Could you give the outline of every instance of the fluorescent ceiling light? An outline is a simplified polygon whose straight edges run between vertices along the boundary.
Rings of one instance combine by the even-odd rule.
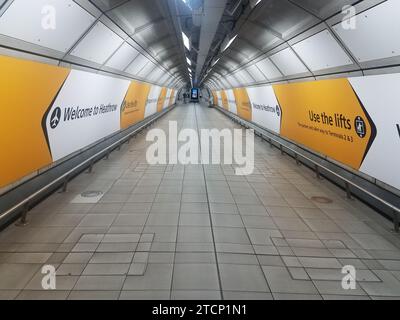
[[[192,64],[191,60],[188,58],[186,58],[187,63],[191,66]]]
[[[190,50],[190,41],[189,39],[184,32],[182,32],[183,42],[185,47],[189,50]]]
[[[189,4],[189,0],[183,0],[181,1],[185,4],[191,9],[191,8]]]
[[[222,51],[225,51],[233,42],[237,37],[239,35],[236,35],[230,39],[228,43],[224,48]]]
[[[220,59],[219,57],[213,64],[212,66],[216,65],[219,61]]]

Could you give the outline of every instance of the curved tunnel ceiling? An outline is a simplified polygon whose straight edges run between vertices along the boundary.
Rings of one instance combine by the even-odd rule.
[[[255,0],[256,7],[248,6],[247,12],[235,22],[235,27],[226,35],[229,37],[238,36],[225,51],[220,50],[208,67],[205,78],[203,74],[202,82],[212,89],[222,89],[270,83],[329,77],[382,73],[399,71],[400,61],[400,41],[397,33],[392,30],[400,30],[400,1],[394,0],[332,0],[328,1],[314,0],[261,0],[258,4]],[[342,10],[347,5],[354,5],[355,19],[352,11]],[[350,26],[355,21],[355,27]]]
[[[188,85],[193,78],[193,85],[206,86],[212,89],[222,89],[271,83],[330,77],[392,72],[400,68],[400,40],[395,30],[400,30],[400,1],[396,0],[137,0],[0,0],[0,53],[33,59],[62,66],[88,69],[92,71],[145,81],[159,85],[179,88]],[[40,23],[50,7],[56,9],[56,28],[46,28]],[[354,5],[356,18],[356,28],[346,28],[352,21],[349,12],[341,12],[347,5]],[[190,39],[188,48],[183,44],[182,33]]]

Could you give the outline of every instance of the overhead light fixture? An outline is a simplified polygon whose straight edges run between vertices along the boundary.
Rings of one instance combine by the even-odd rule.
[[[214,66],[219,62],[220,58],[219,58],[211,65]]]
[[[261,1],[262,0],[252,0],[251,3],[251,7],[252,9],[256,7]]]
[[[182,2],[186,5],[191,9],[192,9],[190,6],[190,2],[189,4],[190,0],[182,0]]]
[[[184,32],[182,32],[182,36],[184,45],[189,51],[190,49],[190,41],[189,39]]]
[[[186,60],[189,66],[193,65],[192,64],[191,60],[188,58],[186,58]]]
[[[235,36],[231,38],[227,44],[222,51],[225,51],[234,41],[237,37],[239,35],[235,35]]]

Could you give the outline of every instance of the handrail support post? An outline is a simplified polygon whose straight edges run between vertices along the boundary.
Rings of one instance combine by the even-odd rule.
[[[22,212],[21,217],[17,223],[16,222],[16,226],[21,227],[26,226],[28,224],[27,215],[29,211],[29,202],[28,202],[24,204]]]
[[[396,211],[394,211],[394,229],[396,233],[399,233],[400,229],[400,213]]]
[[[297,153],[295,153],[295,157],[296,163],[299,167],[300,165],[300,163],[299,158]]]
[[[92,173],[93,169],[93,165],[94,165],[93,161],[91,161],[89,167],[88,172],[89,174]]]
[[[350,187],[350,185],[347,181],[345,184],[347,198],[350,200],[352,199],[352,195]]]
[[[67,177],[63,183],[62,192],[63,193],[67,192],[68,180],[68,179]]]
[[[318,165],[315,165],[315,169],[316,177],[317,179],[321,179],[320,168]]]

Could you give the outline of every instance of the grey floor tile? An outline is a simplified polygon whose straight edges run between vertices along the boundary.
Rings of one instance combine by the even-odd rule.
[[[124,291],[149,290],[170,290],[171,286],[173,265],[171,264],[149,264],[144,275],[142,276],[127,276],[123,289]]]
[[[217,243],[225,243],[246,244],[250,244],[250,241],[244,228],[232,228],[218,227],[214,227],[214,231],[215,241]]]
[[[111,264],[88,264],[84,270],[82,274],[83,275],[126,275],[129,269],[130,265],[128,264],[113,264],[109,263]]]
[[[240,214],[244,216],[246,215],[259,216],[267,216],[268,214],[268,213],[264,206],[260,205],[256,205],[252,204],[248,205],[239,204],[238,207]]]
[[[400,297],[400,283],[389,271],[381,270],[373,270],[377,277],[383,281],[381,282],[359,282],[360,286],[371,296],[385,296],[389,297],[391,296]]]
[[[174,268],[173,281],[173,290],[219,290],[219,284],[217,272],[217,268],[215,264],[176,264]]]
[[[16,299],[19,300],[66,300],[70,292],[71,291],[64,291],[44,290],[24,290],[18,295]]]
[[[258,216],[247,215],[243,216],[243,221],[247,229],[248,228],[269,229],[277,229],[277,227],[273,221],[272,218],[265,216]]]
[[[315,294],[319,294],[311,281],[301,280],[293,280],[289,272],[286,267],[272,266],[263,266],[262,268],[270,288],[273,293],[290,293]]]
[[[300,294],[282,293],[273,293],[274,300],[292,300],[290,301],[297,300],[303,301],[316,300],[321,300],[323,299],[320,295],[316,294]]]
[[[259,263],[256,255],[250,254],[240,254],[222,253],[218,253],[218,263],[223,264],[230,264],[251,265],[259,265]]]
[[[91,215],[86,215],[82,220],[79,225],[79,227],[110,227],[115,219],[116,218],[116,214],[89,214]]]
[[[17,297],[20,292],[19,290],[0,290],[0,300],[2,301],[9,300],[13,300]]]
[[[119,298],[120,292],[121,291],[73,291],[68,295],[68,300],[116,300]]]
[[[383,238],[382,236],[374,234],[363,234],[351,233],[350,236],[356,241],[360,244],[363,249],[380,250],[397,250],[397,248],[392,244]]]
[[[219,291],[205,290],[173,290],[171,293],[171,299],[174,300],[191,300],[195,301],[202,300],[208,301],[206,300],[221,300],[221,295]]]
[[[210,219],[209,215],[205,214],[181,214],[179,218],[179,225],[182,226],[202,226],[206,227],[210,226]]]
[[[98,276],[84,275],[80,276],[73,290],[76,291],[116,291],[121,290],[124,283],[125,276]]]
[[[240,265],[224,264],[220,264],[220,273],[222,285],[222,289],[225,291],[232,291],[255,292],[270,292],[270,291],[261,269],[259,266],[251,265]]]
[[[267,292],[252,292],[232,291],[224,291],[223,293],[225,301],[226,300],[234,300],[238,301],[249,300],[273,300],[272,294]]]
[[[0,264],[0,290],[12,290],[23,289],[37,271],[42,265],[36,264]]]
[[[89,263],[94,264],[118,264],[131,263],[134,253],[132,252],[96,252],[91,258],[89,262]]]
[[[178,242],[182,242],[203,243],[210,243],[213,241],[212,236],[211,228],[209,227],[190,227],[180,226],[178,232]]]
[[[240,215],[219,214],[212,214],[212,216],[213,226],[218,227],[224,227],[239,228],[243,228],[244,226]]]
[[[313,281],[314,284],[318,290],[321,295],[337,295],[358,296],[367,296],[366,292],[358,285],[355,290],[347,290],[343,289],[342,284],[342,280],[338,281]]]
[[[185,263],[192,264],[198,264],[203,263],[210,264],[214,264],[216,263],[215,256],[214,252],[177,252],[175,255],[175,264]]]
[[[164,290],[158,290],[154,291],[150,290],[140,291],[141,290],[137,291],[121,291],[121,293],[119,299],[122,300],[169,300],[170,298],[170,291]]]
[[[241,244],[223,243],[216,243],[216,250],[217,252],[228,253],[247,254],[255,254],[254,249],[252,245],[248,244]]]
[[[210,203],[210,207],[211,213],[216,214],[237,214],[239,213],[238,208],[235,204],[214,203],[213,203]]]
[[[113,223],[113,226],[144,226],[147,220],[148,216],[147,214],[119,214],[116,218]]]

